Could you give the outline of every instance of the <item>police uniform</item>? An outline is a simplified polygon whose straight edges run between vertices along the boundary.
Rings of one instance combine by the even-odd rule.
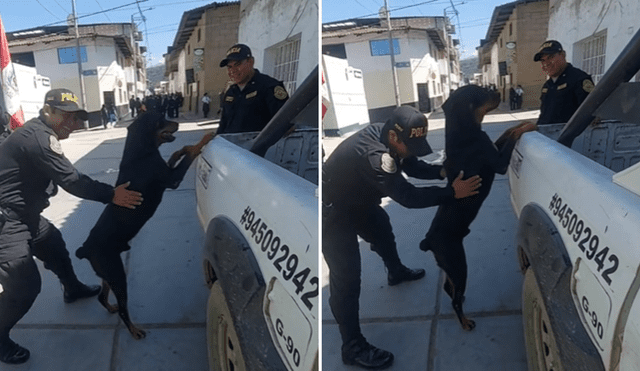
[[[411,156],[402,160],[390,155],[384,122],[370,125],[342,142],[334,151],[323,166],[323,254],[330,270],[330,307],[339,327],[343,342],[343,362],[345,344],[364,340],[359,324],[359,305],[361,265],[358,236],[370,243],[371,249],[381,256],[390,274],[401,265],[389,217],[380,205],[382,197],[388,196],[403,206],[409,208],[422,208],[437,205],[453,197],[453,188],[416,187],[407,181],[401,173],[420,179],[441,179],[441,166],[430,165]]]
[[[8,218],[0,234],[0,283],[4,290],[0,296],[0,357],[16,345],[9,338],[9,331],[28,311],[40,290],[41,280],[37,267],[32,257],[34,255],[45,263],[45,268],[52,270],[60,279],[66,289],[74,285],[82,285],[76,278],[61,232],[39,214],[49,205],[49,197],[57,192],[56,184],[61,186],[72,195],[105,203],[111,202],[115,191],[112,186],[95,181],[77,171],[63,153],[59,142],[53,129],[44,123],[42,118],[36,118],[29,121],[21,128],[11,134],[0,145],[0,207]],[[65,301],[72,301],[65,293]]]
[[[220,125],[217,133],[232,133],[256,131],[261,131],[288,99],[288,95],[283,84],[279,81],[254,69],[254,74],[252,78],[242,90],[237,84],[231,85],[224,95],[222,101],[222,113],[220,121]]]

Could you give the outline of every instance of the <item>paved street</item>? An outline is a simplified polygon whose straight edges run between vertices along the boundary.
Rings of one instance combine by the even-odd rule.
[[[510,205],[508,180],[506,176],[498,175],[490,193],[465,240],[469,274],[465,306],[466,314],[476,321],[477,327],[471,332],[463,331],[454,315],[449,298],[442,289],[444,277],[437,266],[432,254],[419,251],[418,244],[426,232],[437,208],[417,210],[406,209],[387,198],[383,200],[383,206],[390,215],[402,261],[411,268],[424,268],[427,276],[421,280],[392,287],[386,284],[386,273],[381,259],[361,240],[362,268],[362,290],[360,304],[361,325],[365,336],[372,344],[395,353],[395,361],[390,370],[407,371],[423,370],[430,371],[484,371],[488,370],[527,371],[521,315],[521,290],[522,278],[517,265],[514,243],[517,222]],[[323,370],[355,370],[360,369],[343,365],[340,356],[340,335],[328,304],[328,269],[323,260],[323,335]],[[485,118],[484,129],[494,140],[508,127],[523,119],[536,119],[539,111],[518,111],[512,113],[502,108]],[[435,153],[444,148],[444,122],[442,112],[430,116],[428,139]],[[329,138],[322,141],[328,154],[336,147],[340,139]],[[439,184],[445,183],[416,180],[416,185]]]
[[[147,331],[147,338],[134,341],[116,314],[110,314],[93,298],[70,304],[63,303],[60,284],[56,277],[38,262],[43,281],[42,290],[32,308],[12,331],[13,338],[31,351],[31,358],[27,363],[17,366],[1,365],[1,370],[64,371],[114,371],[207,370],[205,326],[205,309],[208,292],[203,279],[201,256],[203,233],[196,215],[194,187],[194,166],[192,166],[178,190],[167,190],[155,215],[132,241],[132,249],[123,255],[127,271],[129,294],[129,309],[133,321]],[[108,130],[99,128],[73,133],[69,139],[62,141],[63,151],[80,171],[98,180],[111,184],[115,182],[127,130],[122,125]],[[80,200],[61,190],[44,214],[58,226],[66,240],[76,272],[82,281],[93,285],[100,282],[86,260],[79,261],[74,255],[75,251],[83,242],[105,206],[96,202]],[[162,146],[161,151],[165,159],[185,144],[195,144],[212,125],[199,126],[192,120],[181,125],[176,141]]]

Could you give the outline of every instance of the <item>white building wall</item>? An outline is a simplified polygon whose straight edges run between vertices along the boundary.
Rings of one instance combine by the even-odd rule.
[[[128,105],[127,86],[127,81],[123,67],[116,62],[116,46],[114,40],[110,38],[99,38],[95,40],[82,40],[80,45],[86,47],[87,57],[87,62],[82,63],[83,71],[97,71],[94,75],[84,76],[85,92],[87,103],[87,111],[91,112],[100,110],[101,106],[104,102],[103,92],[108,91],[114,92],[116,106]],[[75,41],[57,42],[33,46],[12,48],[12,52],[16,53],[33,50],[36,67],[38,74],[50,77],[51,89],[62,88],[70,89],[80,97],[80,85],[78,75],[78,67],[76,63],[60,64],[58,57],[58,48],[75,47]],[[123,60],[122,54],[118,51],[119,59]]]
[[[574,43],[593,35],[603,30],[607,31],[605,66],[606,71],[640,27],[640,2],[636,0],[619,0],[615,1],[595,0],[590,1],[578,0],[557,0],[550,2],[549,17],[549,39],[555,39],[561,43],[567,54],[567,60],[573,63],[574,49]]]
[[[318,64],[319,49],[318,44],[318,2],[311,0],[241,0],[241,16],[238,37],[239,42],[247,45],[251,48],[255,61],[255,68],[267,74],[271,75],[273,71],[265,70],[265,53],[266,49],[299,34],[301,39],[297,79],[298,86],[311,72]],[[267,66],[272,62],[266,61]]]
[[[442,95],[442,88],[439,89],[441,69],[440,63],[429,54],[429,40],[425,38],[409,38],[405,35],[394,35],[394,39],[398,39],[400,47],[400,54],[394,56],[396,64],[409,62],[409,66],[397,68],[398,77],[400,88],[400,100],[402,104],[413,103],[418,101],[417,83],[428,83],[430,99]],[[369,109],[395,106],[395,96],[392,77],[390,56],[371,56],[370,40],[345,44],[345,48],[349,65],[363,71],[366,95]],[[384,36],[378,40],[387,40]],[[433,90],[433,82],[437,89]]]

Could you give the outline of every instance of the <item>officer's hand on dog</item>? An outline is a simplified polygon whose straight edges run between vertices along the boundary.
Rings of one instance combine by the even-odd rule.
[[[452,186],[454,190],[454,198],[459,199],[471,196],[480,193],[476,190],[481,186],[482,179],[477,175],[471,177],[465,180],[462,180],[464,173],[462,170],[454,181],[453,180]]]
[[[142,201],[143,201],[142,194],[136,191],[125,189],[130,185],[130,181],[117,186],[114,190],[114,195],[112,201],[114,204],[131,209],[135,209],[136,206],[141,205]]]

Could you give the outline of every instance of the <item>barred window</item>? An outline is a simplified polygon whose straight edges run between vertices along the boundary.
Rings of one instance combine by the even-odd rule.
[[[606,40],[607,32],[605,30],[601,32],[578,42],[575,47],[576,49],[575,56],[577,52],[577,58],[575,59],[577,63],[581,62],[581,69],[591,76],[596,85],[603,75],[605,66]]]
[[[273,49],[274,56],[273,77],[278,80],[282,81],[289,96],[293,95],[297,86],[297,79],[298,65],[300,50],[300,36],[298,36],[288,40],[269,49]]]

